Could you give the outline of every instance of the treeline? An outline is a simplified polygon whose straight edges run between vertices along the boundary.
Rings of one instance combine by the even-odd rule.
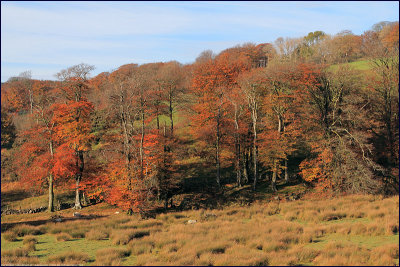
[[[169,199],[181,189],[184,180],[187,176],[185,166],[194,161],[202,162],[198,168],[210,170],[214,179],[212,185],[217,191],[233,180],[238,187],[250,184],[255,191],[260,180],[269,181],[273,191],[279,179],[287,181],[300,178],[318,191],[398,194],[399,104],[399,23],[380,22],[359,37],[346,30],[332,37],[320,31],[313,32],[302,38],[278,38],[274,44],[246,44],[227,49],[216,55],[209,51],[202,52],[194,63],[185,65],[175,62],[125,65],[110,73],[104,72],[90,79],[94,66],[81,64],[60,71],[57,75],[58,81],[31,80],[30,72],[25,72],[2,84],[1,138],[2,154],[2,182],[16,181],[29,190],[49,190],[49,211],[54,209],[54,186],[74,189],[76,193],[75,208],[81,208],[83,199],[103,200],[127,210],[142,211],[162,202],[167,207]],[[369,61],[367,71],[356,70],[346,63],[360,60]]]

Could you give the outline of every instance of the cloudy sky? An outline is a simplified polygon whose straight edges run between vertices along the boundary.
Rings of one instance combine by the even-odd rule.
[[[399,5],[398,1],[388,2],[166,2],[14,2],[1,1],[1,81],[5,82],[8,78],[30,69],[34,79],[54,79],[54,74],[67,67],[84,62],[97,66],[94,75],[104,71],[110,71],[124,64],[131,63],[143,63],[176,60],[182,63],[191,63],[204,50],[210,49],[217,53],[224,49],[247,42],[259,43],[272,42],[279,37],[301,37],[311,31],[320,30],[330,34],[335,34],[343,30],[350,30],[359,35],[379,21],[399,21]]]

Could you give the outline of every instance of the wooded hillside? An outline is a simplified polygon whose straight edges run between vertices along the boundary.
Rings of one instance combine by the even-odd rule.
[[[105,201],[132,212],[143,212],[161,204],[167,208],[173,195],[200,189],[217,194],[228,187],[241,187],[250,184],[255,192],[261,180],[276,190],[277,181],[304,183],[318,193],[352,193],[399,194],[399,24],[385,22],[376,24],[361,36],[346,30],[332,37],[318,30],[300,38],[279,38],[273,43],[245,44],[227,49],[216,55],[209,51],[202,52],[194,63],[184,65],[175,61],[144,64],[126,64],[113,71],[91,77],[94,66],[82,63],[57,72],[57,81],[33,80],[29,71],[8,80],[1,88],[1,183],[17,182],[29,192],[49,192],[49,211],[54,211],[54,187],[76,190],[75,208],[81,208],[87,201]]]

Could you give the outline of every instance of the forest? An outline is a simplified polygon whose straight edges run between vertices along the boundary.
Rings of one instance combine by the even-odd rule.
[[[8,184],[34,195],[48,195],[48,212],[55,212],[55,191],[64,189],[75,193],[74,209],[80,209],[94,203],[105,202],[120,208],[130,214],[137,213],[143,214],[156,208],[167,209],[175,207],[174,197],[189,192],[207,192],[202,197],[204,201],[213,201],[230,188],[249,188],[250,193],[266,189],[276,192],[278,184],[302,183],[321,200],[327,195],[367,194],[378,195],[398,195],[399,188],[399,22],[379,22],[359,36],[347,30],[331,36],[319,30],[298,38],[278,38],[272,43],[247,43],[223,50],[217,54],[205,49],[191,64],[182,64],[176,61],[141,64],[127,64],[109,72],[104,72],[92,77],[95,66],[83,63],[61,70],[55,74],[55,80],[34,80],[29,70],[1,84],[1,177],[2,187]]]

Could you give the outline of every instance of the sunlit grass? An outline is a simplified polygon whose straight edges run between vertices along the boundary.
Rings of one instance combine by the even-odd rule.
[[[38,260],[40,264],[56,263],[61,264],[64,260],[86,265],[266,265],[391,265],[398,264],[398,252],[399,202],[398,197],[385,198],[365,195],[353,195],[340,198],[311,200],[258,202],[248,206],[229,206],[222,209],[208,210],[204,209],[160,214],[154,219],[145,220],[135,215],[115,214],[111,209],[106,216],[98,219],[65,221],[60,223],[48,222],[38,226],[22,225],[7,230],[2,236],[2,258],[16,263],[31,262]],[[33,249],[26,247],[33,239],[38,240]],[[16,237],[16,241],[6,241],[4,234]],[[57,237],[63,235],[69,237],[63,241],[57,241]],[[107,209],[102,206],[97,211],[106,213]],[[187,220],[197,220],[195,224],[188,224]],[[96,212],[95,206],[89,208],[91,212]],[[30,215],[18,215],[25,219]],[[90,212],[85,209],[81,213]]]

